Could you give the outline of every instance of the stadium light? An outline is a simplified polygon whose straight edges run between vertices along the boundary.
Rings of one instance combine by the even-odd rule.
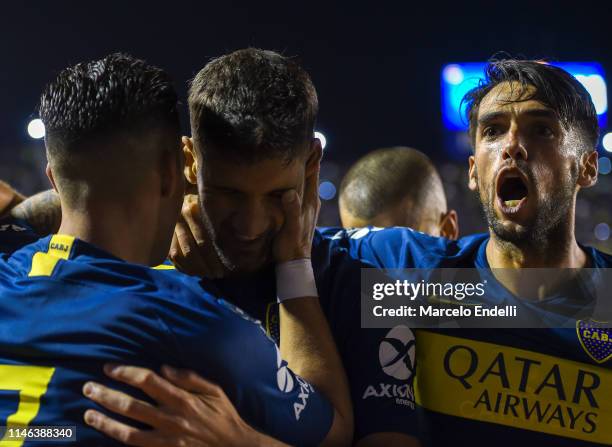
[[[607,111],[607,97],[606,84],[602,76],[597,74],[589,75],[583,75],[577,74],[575,77],[587,90],[591,96],[597,114],[600,115]]]
[[[468,91],[477,86],[480,80],[484,79],[484,69],[487,63],[481,62],[474,63],[454,63],[444,66],[441,73],[442,107],[443,123],[448,130],[455,131],[467,131],[467,123],[465,119],[465,105],[461,106],[461,100]],[[574,76],[586,89],[590,94],[598,116],[600,126],[605,128],[608,105],[607,90],[604,71],[600,64],[596,62],[565,62],[551,64],[565,70]]]
[[[328,181],[322,181],[319,186],[319,195],[322,200],[331,200],[335,197],[336,193],[336,188],[334,184],[332,182]]]
[[[612,170],[612,163],[609,157],[600,157],[598,161],[598,170],[600,174],[605,175],[609,174]]]
[[[610,235],[610,228],[608,224],[606,223],[600,223],[595,227],[594,232],[596,238],[601,241],[605,241],[609,239]]]
[[[34,139],[39,139],[44,138],[45,134],[45,127],[41,119],[36,118],[30,121],[27,127],[27,131],[30,137]]]
[[[313,133],[316,139],[317,137],[321,142],[322,149],[325,149],[327,143],[326,138],[324,134],[318,131],[317,131]]]
[[[608,132],[610,133],[605,134],[603,138],[602,139],[602,144],[604,149],[608,152],[612,152],[612,132]]]
[[[455,64],[451,64],[444,67],[443,74],[444,80],[450,84],[454,85],[458,85],[462,83],[464,79],[464,74],[462,69],[459,65]]]

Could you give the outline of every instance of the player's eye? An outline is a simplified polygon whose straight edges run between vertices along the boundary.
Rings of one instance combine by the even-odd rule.
[[[281,200],[283,196],[288,190],[277,190],[269,193],[269,197],[270,197],[276,200]]]
[[[485,127],[482,132],[482,136],[488,139],[494,138],[500,135],[501,133],[501,128],[498,126],[494,125],[490,125]]]
[[[548,138],[553,138],[555,134],[553,130],[552,130],[550,126],[542,124],[539,124],[534,126],[534,134],[539,137]]]
[[[274,192],[267,195],[267,199],[268,203],[269,203],[276,207],[282,207],[282,197],[283,193]]]

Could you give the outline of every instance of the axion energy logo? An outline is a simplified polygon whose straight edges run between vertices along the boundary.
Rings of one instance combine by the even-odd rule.
[[[403,405],[414,409],[414,396],[412,384],[414,378],[415,362],[416,358],[414,333],[408,327],[399,325],[391,329],[381,341],[379,348],[379,360],[382,371],[390,378],[375,384],[371,384],[367,386],[362,397],[364,399],[392,399],[398,405]]]
[[[390,331],[380,344],[379,351],[379,361],[384,372],[388,375],[400,380],[408,380],[413,375],[415,356],[415,340],[413,332],[407,326],[397,326]]]
[[[598,366],[536,352],[537,348],[553,340],[533,339],[533,350],[522,349],[464,338],[448,336],[426,331],[417,331],[417,377],[414,385],[417,403],[430,410],[453,416],[514,427],[566,438],[578,439],[590,442],[609,443],[612,437],[612,370]],[[581,349],[573,342],[568,348]]]
[[[286,362],[281,357],[280,352],[277,347],[277,385],[280,390],[286,393],[292,393],[297,386],[297,395],[296,400],[293,404],[294,413],[296,420],[299,420],[302,412],[306,408],[310,394],[314,391],[313,387],[307,382],[299,376],[292,373],[289,369]]]

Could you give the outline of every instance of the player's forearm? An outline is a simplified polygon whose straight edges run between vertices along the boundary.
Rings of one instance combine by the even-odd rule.
[[[20,203],[25,200],[25,196],[18,192],[5,182],[0,181],[0,217],[3,217],[10,212],[10,210]]]
[[[329,327],[321,309],[318,297],[303,297],[284,301],[280,306],[280,346],[281,354],[288,363],[291,369],[316,387],[331,402],[335,409],[334,424],[323,445],[349,445],[352,439],[353,427],[353,416],[347,379]]]
[[[281,354],[292,370],[317,388],[331,403],[335,409],[331,428],[328,432],[322,444],[328,446],[349,445],[352,439],[353,429],[353,415],[347,379],[328,325],[320,306],[311,262],[312,242],[319,208],[318,187],[318,164],[313,173],[305,179],[303,196],[301,200],[296,190],[286,191],[281,198],[285,219],[282,227],[274,240],[273,251],[276,262],[277,295],[280,302],[280,346]]]
[[[15,218],[25,220],[39,235],[46,235],[54,233],[58,230],[61,222],[61,206],[59,197],[55,191],[51,190],[47,190],[34,195],[28,198],[16,206],[10,211],[10,215]]]

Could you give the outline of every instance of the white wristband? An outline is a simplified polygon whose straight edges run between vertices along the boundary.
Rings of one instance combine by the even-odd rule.
[[[276,283],[277,299],[279,303],[289,299],[305,297],[318,297],[318,295],[311,260],[306,258],[286,262],[276,265]]]

